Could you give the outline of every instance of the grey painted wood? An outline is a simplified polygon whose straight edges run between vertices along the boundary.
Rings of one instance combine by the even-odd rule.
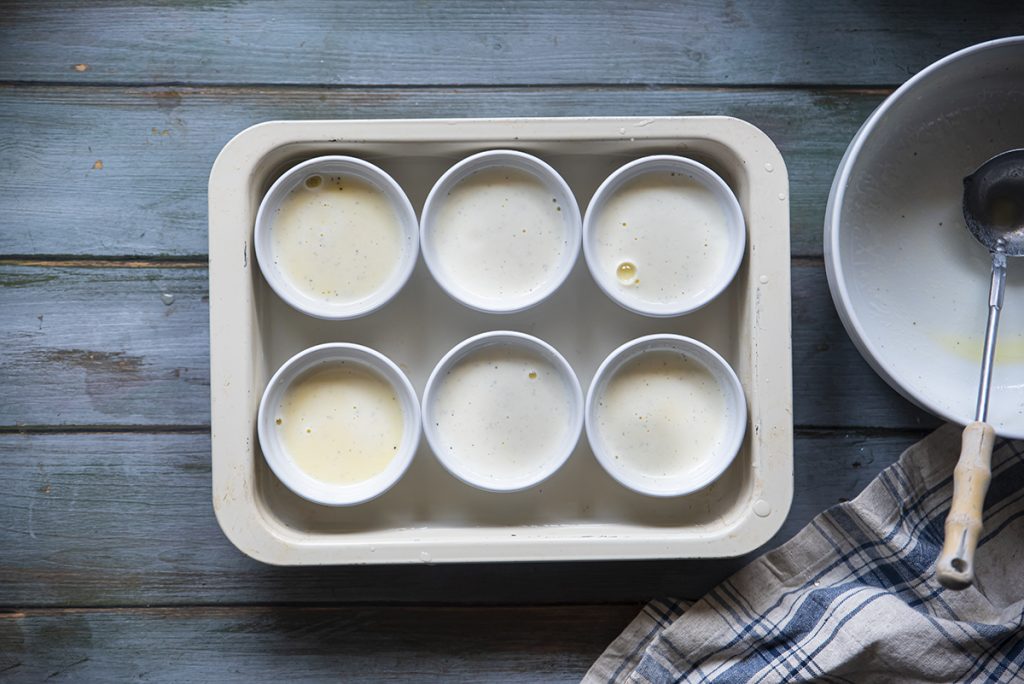
[[[888,90],[939,56],[981,40],[1021,30],[1024,6],[1012,0],[987,3],[984,12],[947,3],[695,2],[442,3],[308,2],[298,5],[261,1],[24,3],[0,1],[0,236],[0,267],[0,449],[0,680],[186,679],[576,680],[639,608],[636,602],[658,595],[698,596],[749,560],[334,568],[273,568],[244,557],[218,531],[210,500],[206,269],[206,178],[217,151],[233,134],[258,120],[324,118],[727,114],[753,121],[777,141],[790,169],[794,256],[819,257],[825,197],[836,165],[851,135]],[[797,434],[794,506],[785,527],[766,549],[788,538],[822,508],[852,496],[935,421],[893,394],[860,360],[834,315],[819,259],[797,259],[793,275],[795,421],[806,427]],[[146,263],[92,264],[92,257],[138,257]],[[83,261],[73,268],[53,262],[66,255]],[[413,608],[414,603],[452,604],[460,607]],[[480,607],[504,603],[544,607]]]
[[[576,682],[640,608],[636,605],[527,608],[391,608],[213,607],[124,610],[24,611],[0,616],[0,678],[12,681],[143,681],[289,682],[319,680],[413,682],[429,681],[474,682],[485,678],[507,682]]]
[[[5,133],[0,178],[0,255],[205,255],[207,250],[207,179],[215,156],[232,136],[256,122],[279,119],[311,119],[611,115],[731,115],[746,119],[765,130],[782,150],[790,172],[793,252],[798,255],[820,255],[824,206],[835,169],[852,135],[881,99],[884,92],[672,89],[641,90],[592,88],[499,90],[492,89],[368,90],[298,89],[161,89],[0,87],[0,125]]]
[[[898,428],[931,428],[940,425],[939,420],[912,404],[887,385],[870,367],[857,350],[838,317],[828,287],[824,267],[819,261],[795,261],[791,271],[793,388],[794,394],[794,424],[798,426],[828,426],[845,427],[864,426]]]
[[[0,334],[6,352],[0,356],[0,382],[8,398],[0,403],[0,425],[97,425],[120,426],[171,425],[208,426],[209,402],[207,273],[206,268],[115,268],[0,265],[0,307],[6,323]],[[859,356],[835,315],[820,262],[798,262],[793,271],[794,422],[803,427],[857,426],[911,428],[933,425],[937,422],[905,401],[881,381]]]
[[[497,4],[479,0],[456,2],[333,2],[317,0],[296,4],[259,0],[232,2],[127,3],[119,0],[81,3],[64,1],[51,3],[5,3],[0,31],[0,80],[144,83],[163,82],[208,83],[408,84],[415,85],[616,83],[645,84],[894,84],[943,55],[972,43],[1012,33],[1021,27],[1024,9],[1012,0],[989,2],[984,12],[955,3],[817,2],[813,0],[711,2],[561,2],[516,1]]]
[[[203,433],[129,433],[21,434],[0,434],[0,463],[4,463],[4,477],[0,478],[0,547],[5,551],[0,572],[0,608],[230,604],[343,603],[548,604],[639,601],[658,596],[698,597],[754,557],[716,560],[300,568],[267,567],[240,554],[220,532],[212,512],[209,437]],[[788,539],[822,509],[854,496],[883,468],[923,434],[911,431],[899,433],[801,433],[796,440],[794,504],[784,527],[766,549]],[[542,652],[540,634],[533,647]]]
[[[0,358],[0,385],[5,386],[0,406],[0,425],[45,425],[112,424],[116,425],[209,424],[208,272],[204,269],[159,268],[77,268],[0,266],[0,309],[4,323],[0,330],[4,351]],[[174,296],[171,304],[164,304],[165,294]]]

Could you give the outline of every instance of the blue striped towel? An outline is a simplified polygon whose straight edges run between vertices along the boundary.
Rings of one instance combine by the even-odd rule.
[[[906,451],[897,462],[882,472],[856,499],[823,512],[786,544],[762,556],[693,604],[670,600],[651,601],[586,674],[584,682],[790,682],[795,681],[1024,682],[1024,442],[998,441],[992,459],[993,478],[986,502],[983,533],[976,557],[976,585],[960,592],[943,589],[933,573],[952,493],[952,471],[959,453],[959,428],[948,424]]]

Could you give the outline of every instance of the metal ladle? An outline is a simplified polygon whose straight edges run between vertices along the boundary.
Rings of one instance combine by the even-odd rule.
[[[936,573],[940,584],[951,589],[964,589],[974,582],[974,556],[982,527],[982,511],[991,476],[991,456],[996,435],[993,427],[986,423],[999,319],[1003,304],[1008,256],[1024,256],[1024,149],[1016,149],[993,157],[964,179],[963,211],[968,230],[992,254],[992,274],[989,298],[989,308],[975,420],[964,428],[960,457],[954,472],[954,489],[951,508],[945,523],[945,541],[936,563]]]

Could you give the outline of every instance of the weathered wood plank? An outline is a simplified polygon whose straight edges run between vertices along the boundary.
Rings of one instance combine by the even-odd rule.
[[[578,681],[605,647],[638,612],[640,605],[609,605],[530,608],[368,608],[220,607],[113,610],[30,611],[0,614],[0,676],[13,681],[213,681],[222,682],[339,680],[348,681],[545,682]]]
[[[0,265],[0,307],[4,320],[0,335],[6,353],[0,355],[0,384],[6,389],[0,404],[0,425],[208,426],[209,407],[207,271],[203,268],[97,268]],[[820,262],[798,262],[793,271],[794,418],[797,426],[920,428],[937,422],[905,401],[873,373],[852,345],[835,314]]]
[[[962,47],[1019,30],[1024,16],[1020,3],[1008,0],[987,3],[983,11],[951,3],[887,3],[741,0],[734,2],[547,2],[518,0],[497,5],[481,0],[456,2],[394,2],[310,0],[299,5],[262,0],[161,3],[91,2],[21,3],[11,0],[0,11],[0,80],[144,83],[377,84],[415,85],[616,83],[645,84],[895,84],[939,57]]]
[[[794,262],[791,272],[794,424],[798,426],[829,426],[842,427],[858,425],[903,428],[931,428],[940,425],[939,420],[912,404],[887,385],[870,367],[857,350],[840,321],[831,297],[823,265],[815,260]]]
[[[0,87],[0,184],[7,190],[0,197],[0,255],[204,255],[207,250],[207,181],[211,165],[223,145],[235,134],[254,123],[273,119],[615,115],[731,115],[745,119],[764,129],[781,148],[790,173],[793,254],[820,255],[825,202],[835,169],[851,137],[885,92],[761,90],[619,89],[589,88],[497,90],[492,89],[366,90],[292,89],[152,89]],[[392,159],[380,161],[386,168],[402,162]]]
[[[3,321],[0,336],[5,351],[0,357],[0,384],[5,388],[0,403],[0,425],[122,424],[126,425],[209,424],[208,272],[204,269],[152,268],[61,268],[0,266],[0,309]]]
[[[267,567],[240,554],[221,533],[212,512],[209,437],[200,433],[134,434],[8,434],[0,435],[0,463],[4,463],[4,477],[0,479],[0,547],[5,551],[0,577],[0,607],[19,609],[34,607],[305,603],[441,603],[458,604],[626,602],[666,595],[697,597],[742,566],[751,557],[723,560],[298,568]],[[797,433],[795,461],[795,499],[786,525],[768,547],[789,538],[821,510],[841,500],[852,498],[922,432],[879,434]]]

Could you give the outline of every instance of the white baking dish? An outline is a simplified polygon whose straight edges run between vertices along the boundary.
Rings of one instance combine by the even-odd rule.
[[[769,138],[748,123],[727,117],[607,118],[267,122],[245,130],[226,145],[214,165],[209,184],[213,503],[221,527],[234,544],[252,557],[273,564],[326,564],[714,557],[740,555],[766,542],[782,525],[791,503],[793,482],[788,181],[783,159]],[[624,310],[603,295],[580,258],[566,282],[551,298],[524,312],[501,316],[473,311],[448,298],[430,277],[421,261],[403,291],[383,309],[358,320],[326,321],[304,316],[280,300],[264,282],[253,256],[252,239],[255,214],[263,193],[281,173],[302,160],[325,154],[347,154],[373,162],[395,177],[419,210],[432,184],[451,164],[472,153],[493,148],[515,148],[544,158],[567,180],[582,208],[607,175],[629,160],[660,152],[692,157],[721,175],[738,196],[749,231],[745,256],[736,279],[720,297],[696,313],[674,318],[647,318]],[[747,395],[749,418],[746,440],[735,462],[711,486],[683,497],[653,498],[629,491],[603,472],[584,439],[569,460],[551,479],[519,493],[492,493],[471,488],[443,470],[424,442],[404,478],[381,498],[345,509],[320,506],[292,494],[273,475],[260,453],[256,436],[257,405],[269,377],[293,354],[314,344],[336,341],[360,343],[381,351],[403,368],[420,394],[431,368],[457,341],[492,328],[517,330],[541,337],[567,356],[585,390],[602,359],[625,341],[651,333],[676,333],[702,340],[721,354],[735,368]]]

